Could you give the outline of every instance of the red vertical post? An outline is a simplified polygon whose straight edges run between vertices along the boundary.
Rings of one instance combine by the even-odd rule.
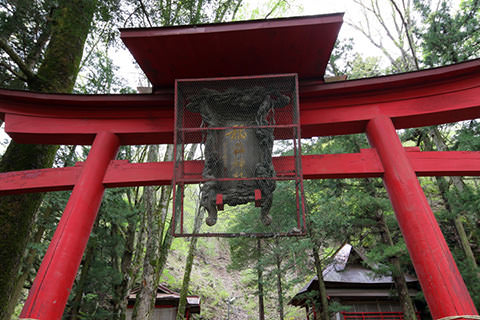
[[[416,175],[408,159],[391,119],[383,115],[379,116],[369,121],[367,128],[367,134],[370,142],[376,149],[384,168],[383,180],[388,193],[418,278],[432,315],[433,319],[437,319],[449,316],[476,315],[478,314],[441,231],[420,185]]]
[[[118,136],[109,132],[102,132],[97,134],[81,174],[75,186],[47,251],[45,255],[19,319],[28,319],[51,320],[61,319],[72,286],[94,223],[104,193],[103,178],[110,162],[115,157],[119,144]]]

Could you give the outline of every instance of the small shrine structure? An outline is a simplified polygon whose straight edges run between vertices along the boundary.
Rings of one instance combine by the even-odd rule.
[[[347,243],[337,253],[330,264],[326,266],[322,273],[328,299],[339,303],[346,308],[336,313],[335,319],[340,320],[403,320],[403,312],[400,302],[395,295],[395,285],[391,276],[375,274],[374,270],[375,266],[371,265],[362,253]],[[318,279],[315,275],[288,303],[292,305],[305,308],[307,320],[317,320],[321,311],[316,309],[315,305],[320,305]],[[410,295],[413,299],[419,291],[420,287],[418,279],[406,274],[405,279]],[[417,309],[418,320],[420,320],[420,309],[424,307],[420,305]]]
[[[83,144],[92,146],[85,163],[72,167],[0,173],[0,194],[73,190],[68,203],[32,286],[20,319],[60,320],[66,304],[104,192],[105,188],[147,185],[171,185],[176,173],[173,162],[135,163],[114,160],[119,146],[131,144],[173,144],[175,123],[174,94],[175,80],[220,77],[251,77],[280,74],[295,74],[298,80],[299,124],[302,140],[312,137],[366,133],[372,147],[353,154],[302,155],[300,168],[303,179],[355,178],[382,177],[418,278],[433,318],[469,319],[478,314],[418,180],[416,176],[480,176],[480,152],[447,151],[443,152],[421,152],[417,149],[403,147],[395,130],[475,119],[480,116],[480,59],[443,67],[382,77],[326,83],[323,78],[328,60],[342,22],[343,13],[325,15],[204,25],[121,30],[121,37],[153,85],[153,94],[125,95],[91,95],[47,94],[0,89],[0,117],[5,123],[5,131],[18,143],[43,144]],[[296,162],[293,156],[276,156],[271,161],[276,173]],[[204,168],[204,161],[184,161],[185,168]]]
[[[155,320],[175,320],[176,318],[180,297],[179,293],[171,290],[164,285],[160,284],[157,289],[153,314],[152,319]],[[191,314],[200,314],[201,310],[200,303],[200,296],[187,296],[185,315],[185,320],[191,319]],[[132,290],[128,296],[126,320],[131,320],[136,299],[139,289],[135,290]]]

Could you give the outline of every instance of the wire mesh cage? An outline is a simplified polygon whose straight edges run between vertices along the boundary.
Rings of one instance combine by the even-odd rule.
[[[255,237],[296,236],[305,234],[305,208],[301,164],[300,131],[297,76],[293,74],[247,77],[177,80],[175,84],[175,116],[173,202],[174,236],[206,236],[227,237],[246,236]]]

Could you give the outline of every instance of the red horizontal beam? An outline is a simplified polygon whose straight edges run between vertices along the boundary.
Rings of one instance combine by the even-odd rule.
[[[304,179],[364,178],[369,177],[381,177],[383,173],[383,168],[374,149],[363,149],[360,153],[346,154],[302,155],[302,164]],[[40,192],[66,190],[72,189],[82,169],[82,164],[80,163],[73,167],[45,169],[0,173],[0,195],[18,193]],[[480,152],[456,151],[448,152],[407,152],[409,159],[418,176],[480,176]],[[129,163],[125,160],[116,160],[111,163],[103,180],[106,187],[120,187],[150,185],[166,185],[171,184],[173,171],[173,162],[137,163]],[[190,161],[185,163],[185,171],[193,174],[192,179],[201,179],[201,174],[203,167],[203,161]],[[275,169],[279,172],[284,168],[293,167],[293,157],[274,158]],[[406,150],[411,151],[416,150],[409,148]]]
[[[382,102],[378,104],[374,103],[357,104],[352,100],[345,100],[348,106],[327,107],[317,100],[304,102],[301,106],[300,115],[302,137],[322,136],[361,133],[365,131],[366,124],[374,115],[383,114],[391,118],[397,128],[406,128],[454,122],[463,120],[474,119],[480,117],[480,79],[477,79],[477,87],[463,88],[459,90],[449,91],[430,96],[423,96]],[[160,144],[173,142],[173,112],[164,117],[120,118],[71,118],[41,117],[7,113],[5,116],[6,130],[16,142],[44,144],[91,144],[96,133],[103,131],[110,131],[118,135],[122,144]],[[338,98],[336,103],[343,100]]]
[[[480,60],[475,60],[470,62],[439,68],[397,75],[333,83],[300,82],[300,113],[302,137],[322,136],[359,133],[365,132],[365,124],[379,113],[391,118],[397,129],[433,125],[480,118]],[[160,144],[173,142],[173,131],[174,117],[173,89],[147,96],[141,95],[96,96],[37,94],[16,91],[0,90],[0,119],[5,118],[6,130],[17,142],[26,143],[65,144],[91,144],[96,133],[107,130],[119,135],[122,144]]]
[[[91,118],[68,118],[46,117],[39,118],[34,116],[11,114],[6,114],[5,119],[5,129],[16,142],[35,144],[61,144],[88,145],[92,143],[96,133],[103,131],[109,131],[114,133],[119,136],[122,145],[153,144],[173,143],[173,117],[163,118],[150,117],[146,118],[111,118],[107,119]]]

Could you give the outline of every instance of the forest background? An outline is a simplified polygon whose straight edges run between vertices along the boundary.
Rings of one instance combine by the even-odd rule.
[[[64,319],[124,319],[126,310],[125,297],[134,288],[139,290],[134,313],[136,319],[150,319],[154,289],[160,282],[178,292],[201,295],[203,319],[302,319],[305,311],[286,305],[287,300],[316,274],[321,280],[321,271],[339,247],[348,242],[367,253],[369,259],[381,266],[376,272],[394,275],[397,290],[408,319],[414,319],[411,299],[403,293],[402,274],[414,272],[385,190],[380,179],[307,180],[305,187],[307,201],[309,233],[307,237],[271,240],[175,239],[171,237],[170,211],[171,187],[107,189],[64,314]],[[302,1],[269,0],[257,5],[239,0],[35,0],[1,0],[0,5],[0,87],[32,91],[89,94],[108,93],[136,93],[130,81],[121,76],[111,54],[122,47],[118,32],[118,27],[148,27],[280,17],[299,14]],[[332,53],[326,76],[346,76],[350,79],[378,76],[442,66],[480,57],[480,0],[351,0],[347,10],[355,11],[357,19],[347,19],[346,24],[358,33],[343,34]],[[0,203],[0,319],[16,319],[69,196],[69,191],[52,193],[2,197]],[[420,178],[421,183],[475,303],[480,308],[480,272],[478,266],[480,254],[480,191],[477,177]],[[86,158],[88,146],[64,146],[22,145],[3,139],[0,155],[0,172],[52,167],[70,166]],[[478,119],[460,123],[398,131],[405,146],[417,146],[424,150],[480,150],[480,129]],[[364,135],[321,137],[307,141],[302,146],[304,153],[356,152],[369,146]],[[123,146],[117,158],[137,162],[169,160],[173,155],[172,146]],[[362,35],[371,46],[371,55],[357,51],[353,36]],[[313,300],[331,313],[340,307],[329,303],[323,290]],[[288,208],[273,205],[273,214],[283,214]],[[288,187],[278,191],[287,194],[293,192]],[[328,311],[320,316],[327,320]]]

